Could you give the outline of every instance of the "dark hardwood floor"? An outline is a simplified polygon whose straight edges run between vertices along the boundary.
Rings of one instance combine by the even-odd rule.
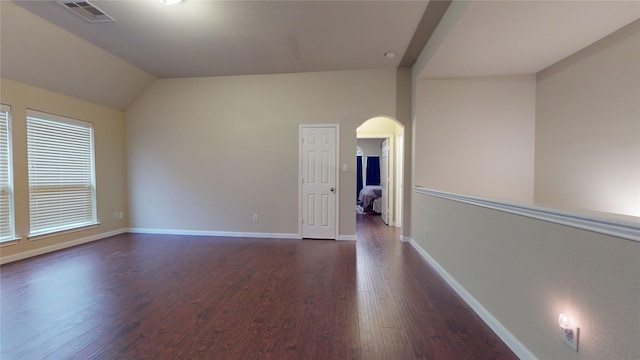
[[[0,359],[12,359],[517,359],[508,348],[423,260],[411,246],[398,241],[398,230],[384,226],[379,216],[358,215],[358,242],[192,237],[124,234],[81,246],[5,265],[0,268]]]

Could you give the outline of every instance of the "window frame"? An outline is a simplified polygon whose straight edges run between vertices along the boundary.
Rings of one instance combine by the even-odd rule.
[[[26,123],[27,131],[27,147],[28,169],[29,197],[29,239],[34,240],[63,233],[81,230],[99,225],[97,213],[97,201],[95,155],[95,139],[93,123],[30,109],[27,109]],[[78,189],[85,187],[90,189],[90,197],[91,205],[86,207],[91,210],[85,213],[90,215],[83,221],[72,223],[60,223],[46,227],[36,225],[42,219],[47,220],[47,209],[43,210],[41,214],[34,214],[38,209],[34,200],[38,193],[38,184],[34,184],[39,176],[32,173],[39,170],[34,170],[32,159],[35,155],[34,142],[41,141],[33,137],[36,125],[46,127],[48,122],[51,127],[63,128],[67,126],[69,132],[78,128],[88,129],[88,137],[89,149],[86,155],[90,161],[81,163],[90,168],[90,174],[86,183],[49,184],[41,187],[51,192],[63,193],[64,189]],[[54,147],[65,144],[59,142],[47,144]],[[41,143],[40,146],[46,146],[46,143]],[[82,198],[82,193],[77,197]],[[56,200],[60,203],[64,200]]]
[[[18,239],[15,232],[15,216],[14,193],[13,164],[12,127],[11,106],[3,104],[0,104],[0,112],[6,115],[6,134],[7,178],[7,187],[5,190],[8,194],[9,224],[9,234],[3,237],[0,233],[0,244],[5,245],[15,243]],[[3,191],[0,183],[0,193]]]

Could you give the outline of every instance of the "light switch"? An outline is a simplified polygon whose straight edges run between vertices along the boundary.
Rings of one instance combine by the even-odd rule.
[[[347,164],[343,164],[342,166],[342,170],[343,172],[347,172],[348,171],[348,167]]]

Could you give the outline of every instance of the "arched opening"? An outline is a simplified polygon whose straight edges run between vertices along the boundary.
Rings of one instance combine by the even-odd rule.
[[[403,192],[404,180],[403,176],[404,168],[404,126],[391,117],[381,116],[369,119],[361,124],[356,130],[357,146],[357,198],[356,211],[371,214],[379,214],[388,226],[402,227],[403,211]]]

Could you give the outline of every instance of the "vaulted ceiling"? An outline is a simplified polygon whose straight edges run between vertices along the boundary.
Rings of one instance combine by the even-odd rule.
[[[0,74],[4,77],[56,91],[111,107],[124,110],[157,78],[238,75],[383,68],[411,66],[422,52],[415,72],[421,77],[446,77],[534,73],[607,35],[640,17],[640,1],[452,1],[361,1],[218,1],[186,0],[180,4],[168,6],[157,0],[89,0],[116,21],[107,23],[89,23],[53,0],[37,1],[0,1]],[[388,51],[396,52],[394,59],[383,56]]]
[[[153,75],[161,78],[280,73],[398,67],[429,1],[202,1],[187,0],[179,4],[167,6],[158,1],[132,1],[90,0],[93,4],[117,21],[108,23],[90,23],[54,1],[15,1],[18,5],[56,25],[119,57]],[[390,59],[383,55],[388,51],[395,51],[397,56]]]
[[[630,23],[640,18],[640,1],[488,1],[454,2],[441,24],[442,33],[435,33],[429,46],[435,47],[420,76],[428,78],[501,75],[506,74],[534,74],[544,69]]]

